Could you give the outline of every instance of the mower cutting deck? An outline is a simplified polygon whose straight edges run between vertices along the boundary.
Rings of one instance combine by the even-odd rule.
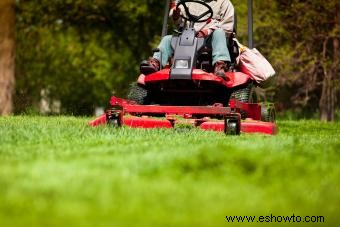
[[[251,104],[241,103],[236,100],[230,100],[230,107],[224,107],[219,104],[212,106],[170,106],[148,105],[139,105],[134,102],[128,100],[117,98],[113,96],[110,101],[110,108],[107,109],[106,113],[89,123],[92,126],[104,125],[108,124],[115,127],[125,126],[137,128],[172,128],[178,125],[188,125],[205,130],[211,130],[224,132],[228,135],[238,135],[241,133],[259,133],[273,135],[277,133],[277,127],[275,123],[271,122],[264,122],[260,121],[261,105],[257,104]],[[253,119],[249,118],[241,121],[241,114],[236,111],[241,111],[240,106],[243,110],[247,110],[250,116],[254,117]],[[199,118],[195,116],[206,116]]]

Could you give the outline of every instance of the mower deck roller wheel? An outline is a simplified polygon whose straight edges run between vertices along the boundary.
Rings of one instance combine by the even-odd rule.
[[[240,130],[241,126],[240,123],[240,119],[236,118],[230,118],[226,117],[224,120],[224,131],[226,135],[240,135]]]
[[[107,111],[106,115],[106,119],[107,125],[108,125],[115,128],[121,127],[123,123],[122,114],[123,114],[121,110],[111,109]]]

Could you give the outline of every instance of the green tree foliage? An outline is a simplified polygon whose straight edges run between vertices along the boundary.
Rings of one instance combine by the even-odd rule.
[[[113,91],[123,96],[129,83],[137,77],[139,61],[150,54],[154,40],[159,39],[162,22],[162,17],[155,17],[153,12],[162,12],[164,4],[156,0],[142,1],[109,1],[63,0],[53,1],[42,0],[38,1],[19,1],[17,5],[18,10],[17,17],[17,42],[18,56],[16,102],[17,111],[19,112],[32,105],[37,108],[40,100],[42,90],[48,91],[50,98],[60,100],[63,113],[88,114],[93,112],[93,107],[105,105],[109,96]]]
[[[322,99],[325,99],[326,105],[333,105],[333,110],[325,110],[328,112],[333,112],[333,121],[334,119],[334,109],[336,94],[335,85],[339,83],[339,50],[338,45],[340,37],[340,19],[339,15],[340,5],[339,1],[329,0],[326,5],[325,2],[320,0],[277,0],[275,1],[256,1],[255,6],[255,12],[258,14],[256,18],[256,32],[255,30],[257,44],[270,60],[278,73],[278,88],[276,98],[284,108],[293,108],[299,112],[303,116],[307,117],[313,115],[318,108],[320,103],[320,112],[324,110],[322,106]],[[326,90],[332,90],[328,94]],[[327,94],[321,95],[326,92]]]

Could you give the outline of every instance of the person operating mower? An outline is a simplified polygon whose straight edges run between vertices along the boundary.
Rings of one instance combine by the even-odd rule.
[[[234,8],[232,4],[229,0],[200,0],[195,1],[191,1],[187,3],[187,8],[183,9],[183,7],[177,7],[177,1],[172,1],[171,3],[169,15],[173,19],[175,24],[182,27],[184,23],[189,23],[185,19],[187,14],[186,10],[189,10],[189,13],[193,15],[201,15],[204,9],[199,2],[203,2],[209,5],[212,10],[212,18],[207,21],[199,23],[195,23],[194,27],[197,37],[205,39],[205,46],[212,49],[212,63],[214,67],[214,74],[223,78],[225,77],[225,73],[229,68],[231,60],[229,51],[227,46],[226,37],[229,37],[233,33],[234,23]],[[169,60],[173,55],[174,50],[171,45],[172,35],[165,35],[158,46],[158,52],[155,52],[153,56],[141,63],[140,68],[142,74],[147,75],[160,70],[160,69],[168,64]]]

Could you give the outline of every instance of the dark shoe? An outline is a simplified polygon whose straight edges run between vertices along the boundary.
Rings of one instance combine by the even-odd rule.
[[[160,70],[160,65],[159,61],[155,58],[150,58],[149,60],[145,60],[141,62],[140,67],[140,72],[145,75],[148,75],[152,73],[156,72]]]
[[[215,64],[214,73],[215,75],[220,77],[225,78],[225,74],[228,68],[227,64],[223,61],[217,61]]]

